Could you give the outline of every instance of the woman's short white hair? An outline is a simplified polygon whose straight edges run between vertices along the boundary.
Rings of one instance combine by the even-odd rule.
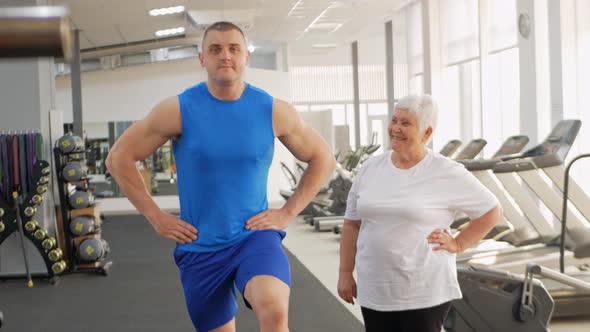
[[[424,131],[431,127],[433,131],[435,130],[438,118],[438,108],[432,97],[426,93],[421,95],[409,95],[402,98],[395,104],[395,110],[406,110],[412,113],[414,113],[418,121],[419,130]]]

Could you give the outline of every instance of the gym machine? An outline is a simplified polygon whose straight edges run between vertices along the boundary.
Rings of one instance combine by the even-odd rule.
[[[549,202],[545,199],[541,199],[536,193],[544,188],[541,184],[531,188],[520,176],[523,172],[529,177],[535,176],[544,178],[543,168],[562,165],[580,127],[580,122],[576,120],[562,120],[555,127],[545,141],[513,159],[496,164],[493,169],[496,176],[511,195],[540,235],[552,238],[552,242],[544,243],[539,243],[494,251],[479,253],[473,256],[459,256],[457,262],[471,265],[488,266],[513,272],[521,272],[528,262],[534,261],[549,268],[556,268],[559,252],[561,222],[560,211],[555,206],[561,201],[559,196],[553,195],[553,200],[558,202]],[[579,266],[588,261],[590,254],[590,229],[587,225],[588,221],[579,213],[575,213],[571,205],[566,210],[567,217],[570,223],[564,231],[564,245],[569,249],[564,255],[570,265]],[[545,179],[545,186],[549,186],[551,180]],[[548,202],[553,208],[547,207]]]
[[[567,216],[569,172],[573,163],[582,158],[590,157],[590,154],[584,154],[573,159],[565,169],[563,188],[563,200],[560,254],[560,273],[533,262],[527,264],[524,276],[485,267],[467,266],[458,267],[458,277],[463,295],[462,299],[453,301],[452,307],[444,324],[445,330],[450,332],[469,331],[548,331],[548,323],[552,317],[588,316],[590,301],[590,283],[581,280],[572,276],[564,274],[565,267],[564,263],[565,241],[567,225]],[[543,277],[542,281],[535,279],[534,274]]]
[[[63,260],[63,251],[59,248],[55,237],[50,236],[47,229],[41,226],[35,219],[38,207],[44,202],[43,194],[48,190],[50,167],[46,161],[42,160],[42,136],[38,133],[29,133],[13,134],[9,133],[0,135],[0,184],[2,195],[0,195],[0,245],[13,233],[18,233],[25,263],[25,275],[7,273],[1,276],[0,279],[10,279],[26,277],[28,288],[33,286],[32,277],[47,277],[53,285],[58,281],[58,275],[65,270],[67,264]],[[29,240],[38,251],[44,262],[47,272],[43,273],[30,272],[24,239]]]
[[[95,272],[107,276],[112,266],[112,261],[105,261],[109,251],[108,243],[101,236],[101,218],[98,206],[95,204],[93,194],[89,191],[87,172],[85,165],[85,144],[81,137],[70,134],[66,134],[57,141],[54,149],[55,165],[58,176],[57,186],[60,200],[58,223],[61,235],[65,242],[65,255],[68,262],[68,272]]]
[[[507,159],[512,158],[524,148],[529,140],[527,136],[513,136],[508,138],[490,159],[458,160],[458,162],[463,164],[473,175],[497,197],[503,209],[504,215],[503,219],[490,233],[485,239],[503,241],[513,245],[523,245],[533,243],[539,241],[540,236],[536,231],[501,185],[495,178],[491,170],[495,164]],[[458,219],[453,223],[451,227],[458,230],[461,230],[468,225],[469,219]],[[470,251],[474,253],[475,249]]]

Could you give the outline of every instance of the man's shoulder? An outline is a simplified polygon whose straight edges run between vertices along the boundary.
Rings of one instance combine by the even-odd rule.
[[[205,82],[202,82],[195,84],[185,89],[180,95],[186,95],[198,93],[200,92],[206,87],[206,83]]]
[[[253,93],[259,95],[266,96],[272,98],[273,98],[267,91],[263,89],[246,82],[246,87]]]

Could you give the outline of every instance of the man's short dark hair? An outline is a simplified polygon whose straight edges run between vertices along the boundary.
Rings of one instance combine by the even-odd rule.
[[[218,21],[208,26],[205,31],[203,37],[202,42],[202,46],[204,46],[205,40],[209,31],[213,30],[218,31],[225,31],[236,30],[240,32],[244,39],[245,45],[246,43],[246,39],[245,35],[242,30],[239,26],[233,23],[225,21]]]

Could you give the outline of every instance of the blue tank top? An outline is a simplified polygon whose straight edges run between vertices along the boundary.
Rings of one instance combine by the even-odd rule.
[[[267,178],[274,151],[274,133],[272,125],[272,112],[273,98],[265,92],[248,84],[240,98],[234,101],[226,101],[220,100],[211,95],[205,83],[201,83],[186,90],[178,96],[182,123],[182,133],[180,139],[172,144],[176,163],[181,219],[190,223],[198,229],[198,239],[190,244],[179,245],[180,249],[198,252],[207,252],[220,250],[231,246],[244,239],[253,232],[245,229],[245,224],[248,219],[268,208],[267,193]]]

